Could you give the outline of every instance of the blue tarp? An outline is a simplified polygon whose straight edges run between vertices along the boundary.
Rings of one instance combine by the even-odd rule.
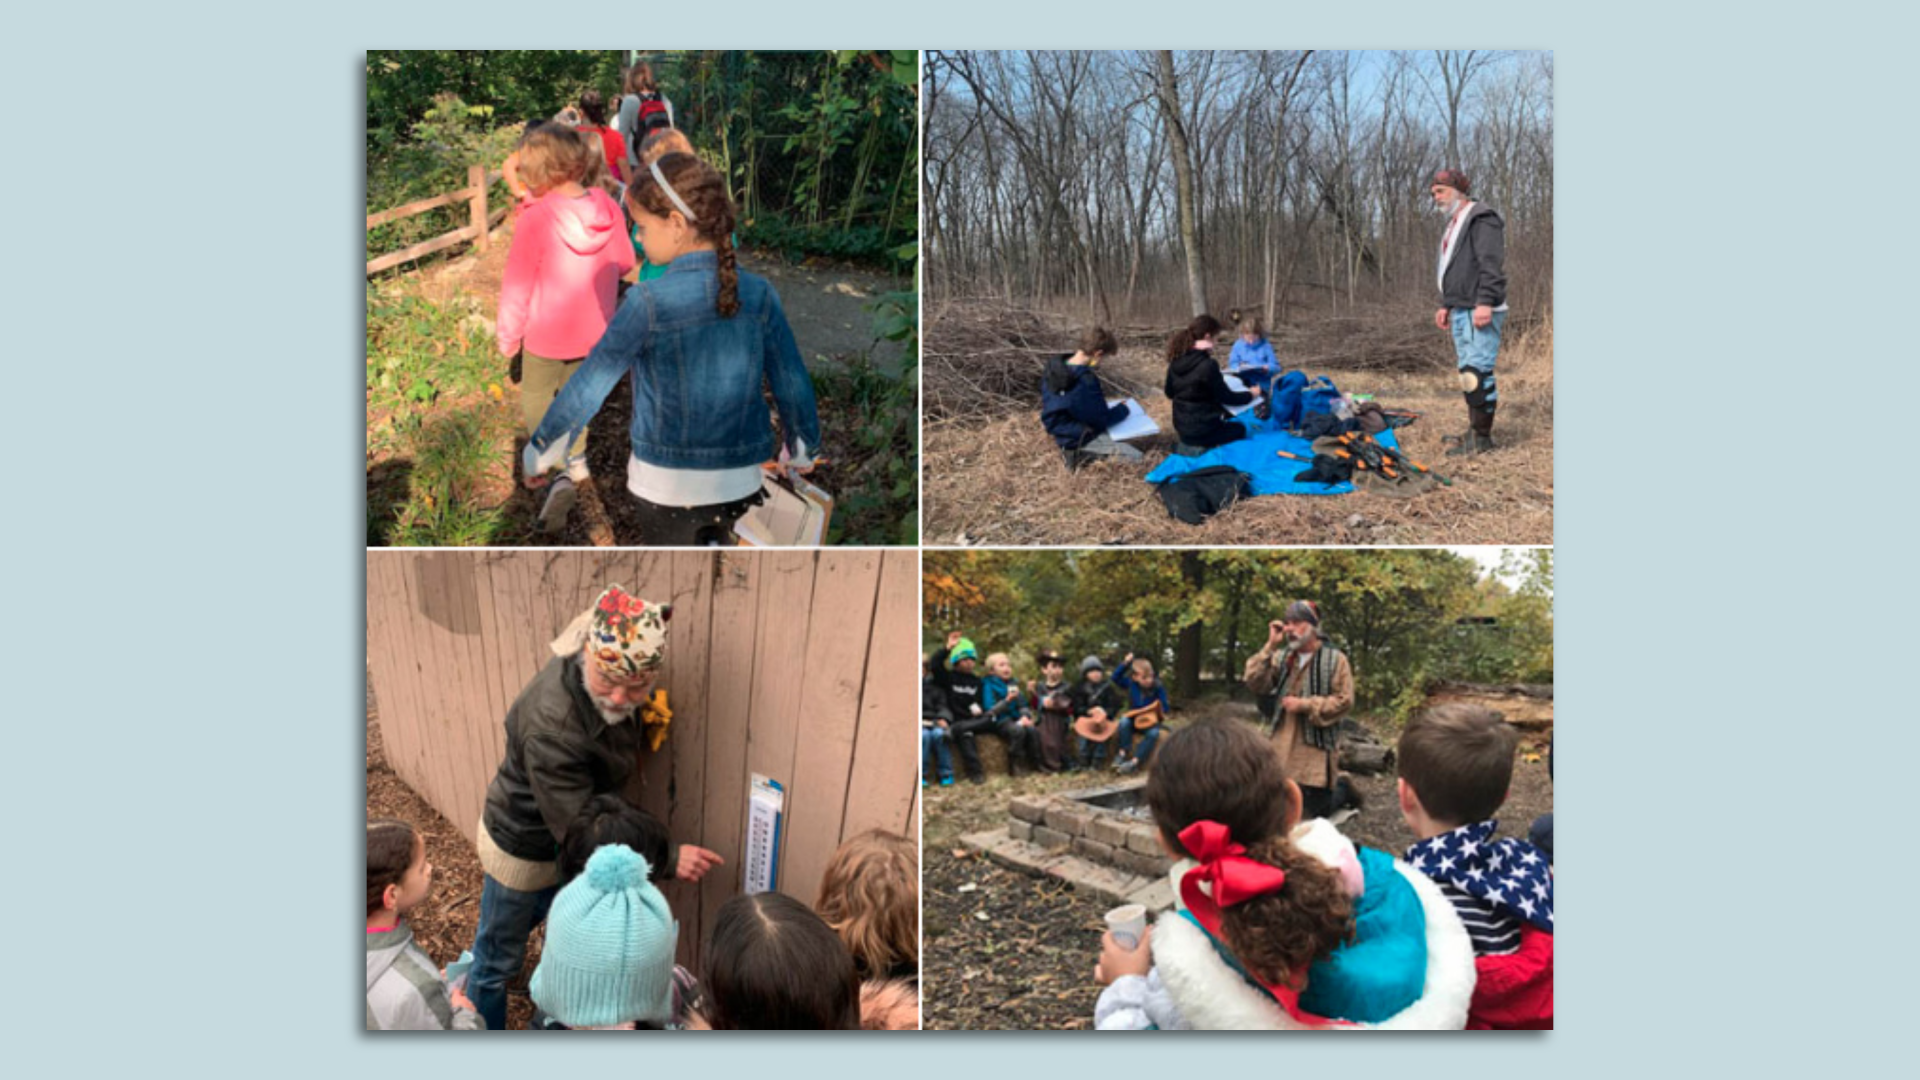
[[[1250,475],[1252,494],[1338,495],[1354,491],[1352,483],[1329,485],[1315,482],[1297,483],[1292,478],[1310,467],[1308,462],[1279,457],[1276,451],[1285,450],[1311,459],[1313,452],[1310,440],[1289,434],[1276,421],[1257,421],[1251,409],[1234,419],[1252,432],[1249,438],[1212,449],[1198,456],[1171,455],[1145,477],[1147,482],[1157,484],[1194,470],[1217,465],[1228,465]],[[1388,429],[1373,437],[1381,445],[1398,449],[1394,432]]]

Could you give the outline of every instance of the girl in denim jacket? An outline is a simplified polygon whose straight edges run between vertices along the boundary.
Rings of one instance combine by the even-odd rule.
[[[761,489],[761,465],[782,450],[801,471],[808,471],[820,438],[814,391],[776,292],[763,277],[737,270],[731,235],[736,217],[723,176],[691,154],[669,154],[640,169],[626,191],[627,208],[639,229],[647,261],[668,266],[664,276],[631,287],[603,336],[550,407],[525,449],[524,471],[531,487],[563,457],[568,441],[585,427],[623,375],[631,374],[634,393],[627,486],[640,503],[645,545],[727,544],[732,525],[752,504]],[[762,387],[770,387],[779,414],[783,446],[777,448]]]

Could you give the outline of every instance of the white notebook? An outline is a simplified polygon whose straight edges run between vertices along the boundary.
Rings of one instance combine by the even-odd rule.
[[[1237,392],[1245,392],[1250,388],[1233,373],[1223,373],[1223,379],[1230,390]],[[1255,407],[1258,402],[1258,398],[1245,404],[1224,406],[1229,415],[1237,416],[1246,411]]]
[[[1145,437],[1159,434],[1162,429],[1144,410],[1136,399],[1129,398],[1111,400],[1106,403],[1110,406],[1124,404],[1129,411],[1123,420],[1107,429],[1106,434],[1116,441]]]

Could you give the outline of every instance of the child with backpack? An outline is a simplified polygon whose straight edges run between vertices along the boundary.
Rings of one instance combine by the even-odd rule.
[[[524,468],[530,486],[558,463],[623,376],[631,374],[633,401],[627,487],[639,504],[643,545],[730,545],[732,524],[760,497],[763,462],[774,458],[777,449],[763,389],[770,388],[780,417],[782,456],[801,472],[809,471],[821,436],[813,386],[777,294],[763,277],[738,270],[732,240],[734,209],[723,176],[691,154],[668,154],[639,172],[625,192],[627,208],[639,228],[648,261],[670,265],[664,277],[634,285],[576,375],[555,399],[525,447]],[[616,244],[630,260],[631,248]]]
[[[1273,748],[1249,724],[1209,719],[1167,736],[1146,785],[1147,802],[1164,848],[1175,858],[1179,895],[1175,909],[1161,914],[1134,948],[1107,933],[1095,977],[1106,986],[1095,1008],[1100,1029],[1458,1029],[1464,1026],[1474,983],[1472,947],[1453,908],[1427,878],[1382,852],[1356,848],[1323,819],[1302,822],[1300,794]]]
[[[623,218],[604,190],[582,186],[590,164],[589,147],[573,130],[556,124],[541,124],[528,133],[521,146],[521,174],[535,198],[516,226],[502,282],[495,332],[501,354],[509,359],[521,358],[521,417],[531,437],[556,398],[585,366],[582,362],[614,318],[618,278],[633,265],[633,254],[621,236]],[[557,531],[564,523],[574,499],[574,485],[588,478],[585,424],[554,449],[553,464],[565,464],[566,474],[550,486],[538,520],[543,531]],[[528,486],[542,486],[539,472],[527,473]]]
[[[445,986],[440,970],[413,939],[404,915],[424,901],[431,891],[433,868],[427,859],[423,837],[406,822],[393,819],[374,819],[367,825],[367,1030],[486,1030],[486,1024],[462,990]]]
[[[719,907],[707,948],[701,979],[703,1004],[691,1026],[716,1030],[855,1030],[861,1027],[861,984],[850,950],[820,916],[800,902],[779,892],[733,896]]]
[[[1257,398],[1258,392],[1230,390],[1212,353],[1220,324],[1209,315],[1200,315],[1171,337],[1166,350],[1167,368],[1164,391],[1173,404],[1173,421],[1181,443],[1190,448],[1206,449],[1244,439],[1249,430],[1230,419],[1225,407],[1248,404]]]
[[[649,879],[655,874],[648,861],[623,844],[605,844],[591,854],[582,873],[558,891],[549,912],[542,956],[530,980],[529,993],[538,1011],[531,1026],[543,1030],[659,1030],[685,1027],[685,1017],[676,1012],[676,1002],[684,999],[673,963],[679,928],[664,897]]]
[[[1405,855],[1413,868],[1431,877],[1456,910],[1471,939],[1478,976],[1466,1026],[1478,1029],[1551,1029],[1553,1025],[1553,879],[1550,856],[1528,841],[1497,837],[1494,815],[1509,792],[1517,743],[1515,730],[1490,709],[1462,704],[1433,707],[1410,720],[1397,745],[1399,807],[1416,840]]]
[[[637,176],[643,163],[639,157],[640,142],[651,132],[675,127],[672,103],[659,91],[650,64],[641,61],[627,72],[624,96],[619,107],[616,125],[627,146],[627,176]]]
[[[1117,355],[1117,342],[1111,332],[1098,326],[1083,332],[1076,352],[1056,355],[1047,360],[1042,380],[1041,418],[1046,431],[1057,441],[1070,472],[1093,459],[1104,457],[1125,461],[1141,461],[1145,455],[1137,448],[1114,440],[1105,432],[1125,419],[1128,411],[1124,404],[1108,405],[1096,369],[1101,361]]]

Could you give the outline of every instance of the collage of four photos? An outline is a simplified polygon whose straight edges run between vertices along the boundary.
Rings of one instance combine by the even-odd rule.
[[[660,1029],[1536,1030],[1553,1028],[1553,54],[1544,50],[1302,51],[367,51],[366,56],[366,1030]]]

